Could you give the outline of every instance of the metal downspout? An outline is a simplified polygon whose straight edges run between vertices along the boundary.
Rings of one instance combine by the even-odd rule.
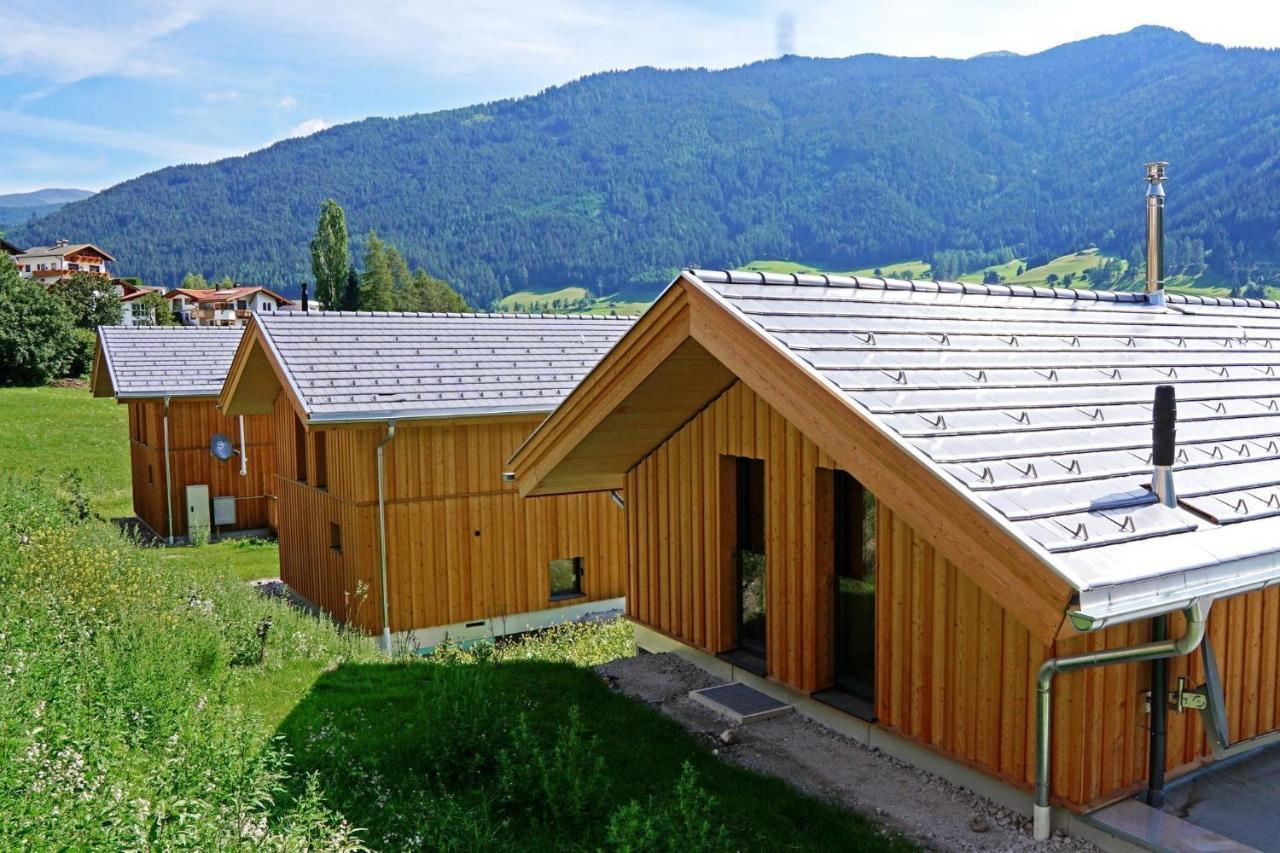
[[[1149,741],[1149,764],[1146,803],[1153,808],[1162,809],[1164,804],[1165,768],[1167,736],[1168,698],[1168,668],[1167,659],[1162,658],[1152,661],[1151,673],[1151,725]],[[1152,641],[1163,641],[1168,639],[1168,615],[1160,615],[1152,620]]]
[[[170,460],[169,421],[170,397],[166,395],[163,399],[163,434],[166,504],[167,540],[169,545],[174,545],[172,502]]]
[[[396,423],[393,419],[387,422],[387,433],[376,447],[377,471],[377,488],[379,531],[380,587],[380,595],[382,602],[382,619],[383,623],[382,640],[383,650],[389,652],[391,649],[391,633],[389,625],[389,606],[387,572],[386,528],[385,511],[385,472],[384,449],[395,437]]]
[[[238,419],[240,446],[240,476],[244,477],[247,476],[247,448],[245,439],[244,416],[240,415]]]
[[[1050,817],[1052,680],[1056,674],[1112,664],[1149,661],[1185,655],[1199,647],[1205,635],[1207,614],[1211,602],[1196,599],[1183,612],[1187,620],[1186,632],[1178,639],[1150,642],[1136,646],[1047,659],[1038,670],[1036,706],[1035,803],[1033,813],[1033,830],[1035,841],[1047,840],[1051,833]]]

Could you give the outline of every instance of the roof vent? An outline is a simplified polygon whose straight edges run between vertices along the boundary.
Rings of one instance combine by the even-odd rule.
[[[1165,507],[1177,507],[1177,497],[1174,487],[1172,467],[1175,460],[1176,438],[1176,399],[1174,385],[1158,385],[1155,390],[1153,411],[1152,460],[1153,468],[1151,490]]]
[[[1146,291],[1148,304],[1164,306],[1164,208],[1165,196],[1163,184],[1167,162],[1157,161],[1145,164],[1148,187],[1146,194],[1146,224],[1147,256]]]

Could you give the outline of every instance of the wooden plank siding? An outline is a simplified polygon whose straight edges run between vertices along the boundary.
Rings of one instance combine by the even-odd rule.
[[[226,461],[216,460],[208,450],[214,433],[225,433],[239,449],[239,421],[218,413],[214,398],[174,399],[170,403],[169,435],[173,536],[185,537],[187,533],[185,486],[208,484],[210,497],[232,496],[237,498],[235,527],[219,529],[249,530],[273,527],[273,495],[275,462],[273,424],[268,416],[245,416],[245,440],[248,447],[248,474],[241,477],[239,456]],[[163,421],[164,404],[160,399],[128,400],[132,486],[134,513],[161,537],[168,535],[166,499]]]
[[[729,532],[734,479],[725,458],[741,456],[764,460],[766,466],[767,664],[769,677],[806,693],[830,686],[832,577],[826,499],[833,460],[740,381],[710,404],[626,474],[628,542],[628,614],[638,622],[712,654],[735,647]],[[1149,622],[1127,624],[1046,645],[946,557],[947,542],[932,542],[881,500],[877,517],[876,710],[879,725],[1025,790],[1033,787],[1035,672],[1046,657],[1135,644],[1149,640]],[[1057,802],[1080,811],[1136,790],[1146,780],[1148,735],[1143,693],[1149,688],[1150,664],[1130,664],[1060,675],[1055,679],[1053,793]],[[1233,740],[1238,741],[1280,728],[1277,638],[1280,628],[1280,588],[1214,603],[1208,628],[1223,678]],[[1201,763],[1209,752],[1198,713],[1169,714],[1168,770],[1175,775]],[[1199,654],[1170,662],[1170,684],[1185,673],[1195,685],[1205,681]],[[1183,631],[1181,617],[1175,617],[1170,630]]]
[[[488,619],[623,596],[625,588],[625,515],[604,492],[521,499],[512,483],[503,482],[504,462],[543,418],[536,415],[444,421],[401,421],[385,452],[387,547],[390,625],[393,632]],[[375,633],[382,631],[378,543],[376,448],[387,432],[384,424],[325,427],[323,461],[316,456],[317,425],[306,431],[306,470],[312,484],[322,462],[327,489],[299,481],[294,439],[299,419],[287,395],[278,395],[273,416],[277,442],[282,580],[338,619]],[[551,601],[549,561],[569,557],[583,557],[583,597]],[[358,582],[365,582],[370,593],[356,613],[349,613]],[[330,549],[330,524],[341,526],[342,553]]]

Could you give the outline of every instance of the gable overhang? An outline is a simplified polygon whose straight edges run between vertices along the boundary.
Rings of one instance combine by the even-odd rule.
[[[115,381],[111,366],[104,349],[101,328],[96,334],[94,354],[91,371],[90,386],[92,395],[96,398],[115,397]]]
[[[218,408],[228,416],[267,414],[273,413],[278,394],[283,390],[288,394],[291,405],[308,422],[309,414],[293,379],[286,369],[273,342],[258,317],[254,315],[238,345],[218,400]]]
[[[1065,614],[1077,588],[1052,565],[1038,546],[1009,529],[988,507],[977,502],[924,455],[880,424],[864,409],[775,340],[745,320],[691,273],[682,273],[628,333],[512,456],[509,467],[523,496],[619,489],[627,472],[734,382],[740,380],[898,513],[1045,644],[1051,643],[1065,625]]]

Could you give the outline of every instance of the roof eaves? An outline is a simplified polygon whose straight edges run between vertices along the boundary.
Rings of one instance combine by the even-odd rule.
[[[545,414],[554,409],[545,403],[493,407],[462,407],[398,410],[391,409],[379,411],[349,411],[329,412],[308,416],[308,422],[312,424],[332,424],[419,420],[454,419],[472,417],[491,417],[509,415],[534,414]]]

